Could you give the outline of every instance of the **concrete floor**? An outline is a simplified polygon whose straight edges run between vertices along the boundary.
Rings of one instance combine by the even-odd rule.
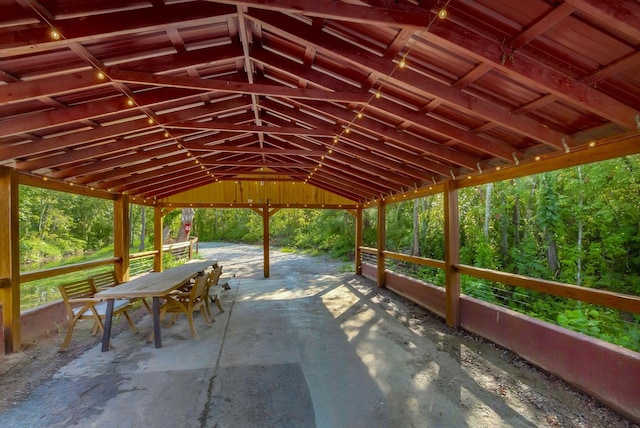
[[[526,409],[514,409],[499,401],[475,382],[464,388],[459,386],[468,376],[453,357],[427,339],[417,337],[385,312],[368,302],[349,282],[353,277],[347,274],[322,275],[337,268],[302,256],[286,255],[287,262],[280,264],[276,255],[272,259],[271,279],[262,278],[261,250],[234,255],[235,247],[201,247],[201,254],[221,259],[227,273],[237,274],[230,281],[231,289],[220,293],[225,312],[216,315],[212,327],[206,327],[200,313],[196,317],[196,327],[202,339],[192,340],[184,315],[171,328],[163,328],[163,347],[157,350],[145,340],[151,330],[151,319],[146,315],[138,324],[140,332],[137,336],[127,330],[112,339],[112,351],[101,353],[99,344],[62,369],[49,381],[36,388],[29,398],[1,417],[1,426],[196,427],[392,427],[537,426],[526,414]]]

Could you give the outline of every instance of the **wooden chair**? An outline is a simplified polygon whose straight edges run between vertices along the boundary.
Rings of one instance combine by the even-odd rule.
[[[115,271],[111,270],[94,275],[91,277],[97,290],[100,291],[106,288],[114,287],[120,285],[121,283],[117,278]],[[142,298],[133,298],[129,299],[132,304],[140,300],[142,302],[149,314],[152,314],[152,310],[146,299]]]
[[[98,331],[104,331],[103,320],[106,315],[107,302],[93,297],[98,291],[92,278],[77,281],[59,285],[59,289],[61,293],[66,312],[68,324],[66,337],[61,346],[61,350],[66,349],[71,341],[73,330],[78,320],[83,319],[92,319],[94,323],[92,335],[96,335]],[[114,315],[124,314],[132,330],[137,334],[137,330],[127,311],[131,306],[131,301],[123,299],[119,299],[114,301]]]
[[[188,290],[181,289],[171,293],[165,297],[165,302],[161,310],[160,318],[163,319],[167,312],[174,314],[171,320],[167,325],[168,328],[173,324],[181,313],[185,314],[189,321],[191,333],[193,338],[200,339],[194,325],[193,314],[196,310],[200,310],[207,325],[211,324],[206,311],[206,303],[205,292],[207,281],[207,276],[203,274],[196,277],[195,282],[192,287]]]

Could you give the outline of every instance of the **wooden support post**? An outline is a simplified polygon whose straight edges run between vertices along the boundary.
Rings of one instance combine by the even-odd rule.
[[[385,261],[384,252],[386,248],[386,205],[382,199],[379,199],[378,202],[377,247],[378,252],[377,257],[377,284],[380,288],[385,286]]]
[[[363,212],[362,207],[358,206],[355,213],[355,273],[358,275],[362,275],[362,255],[361,248],[363,244]]]
[[[114,256],[120,259],[115,268],[116,276],[120,282],[125,282],[129,280],[130,273],[129,268],[130,241],[129,197],[126,195],[119,195],[114,201]]]
[[[18,194],[19,190],[17,172],[8,168],[0,167],[0,218],[5,219],[0,226],[0,279],[5,278],[6,280],[0,282],[0,304],[2,308],[2,325],[4,329],[4,353],[10,353],[19,351],[21,347],[20,308],[20,285],[19,276],[20,272],[19,259],[19,224],[18,215],[19,201]]]
[[[154,250],[157,252],[154,256],[154,272],[163,272],[163,255],[162,251],[163,239],[163,212],[161,207],[155,205],[154,210]]]
[[[269,252],[270,234],[269,230],[270,214],[268,204],[265,204],[262,210],[263,224],[263,244],[264,266],[264,277],[268,278],[270,273],[269,268]]]
[[[449,181],[445,184],[444,199],[445,256],[446,294],[446,321],[448,326],[454,327],[458,327],[460,323],[460,274],[455,266],[459,264],[460,248],[460,231],[459,222],[458,191],[456,187],[456,182]]]

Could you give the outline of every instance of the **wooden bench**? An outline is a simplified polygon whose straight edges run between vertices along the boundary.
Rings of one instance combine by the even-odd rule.
[[[61,346],[61,350],[66,349],[71,341],[73,330],[78,320],[83,319],[92,319],[94,323],[92,335],[96,335],[98,331],[104,331],[103,320],[106,314],[107,303],[93,296],[99,291],[96,288],[93,278],[85,279],[59,285],[58,287],[61,293],[66,312],[68,324],[67,329],[67,334],[64,341]],[[136,328],[131,319],[127,311],[131,308],[131,302],[125,299],[115,300],[114,310],[114,314],[124,314],[133,331],[137,333]]]
[[[93,275],[92,278],[95,286],[99,291],[105,288],[116,286],[120,284],[115,273],[116,272],[112,270]]]
[[[97,290],[100,291],[120,285],[121,283],[117,278],[115,271],[111,270],[94,275],[91,277]],[[150,315],[152,313],[151,309],[146,299],[142,298],[132,298],[129,302],[134,303],[141,300]]]

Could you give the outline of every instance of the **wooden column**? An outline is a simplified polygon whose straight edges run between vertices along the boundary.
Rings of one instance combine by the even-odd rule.
[[[363,212],[362,208],[358,206],[355,212],[355,273],[358,275],[362,275],[362,253],[360,248],[363,244]]]
[[[114,257],[118,257],[120,260],[115,266],[116,276],[120,282],[125,282],[129,280],[130,273],[129,268],[130,242],[129,196],[120,194],[114,201]]]
[[[386,249],[386,205],[382,199],[378,200],[377,233],[377,248],[378,252],[377,257],[377,284],[380,288],[385,286],[385,261],[384,252]]]
[[[19,276],[20,272],[19,259],[19,224],[18,209],[19,205],[18,192],[18,177],[16,171],[0,166],[0,218],[6,219],[0,225],[0,304],[2,308],[2,325],[4,329],[4,353],[10,353],[19,351],[21,347],[20,312],[20,285]],[[2,282],[2,278],[7,279]]]
[[[459,221],[458,192],[455,181],[449,181],[445,183],[444,198],[445,258],[446,292],[446,321],[448,326],[455,327],[459,326],[460,322],[460,275],[455,265],[459,264],[460,248],[460,232]]]
[[[269,248],[270,238],[269,225],[270,215],[269,208],[267,204],[265,204],[262,210],[263,224],[263,245],[264,267],[264,277],[268,278],[270,273],[269,268]]]
[[[163,264],[162,262],[163,256],[162,252],[163,238],[163,212],[161,207],[155,205],[154,210],[154,249],[156,253],[154,256],[154,272],[162,272],[163,268]]]

